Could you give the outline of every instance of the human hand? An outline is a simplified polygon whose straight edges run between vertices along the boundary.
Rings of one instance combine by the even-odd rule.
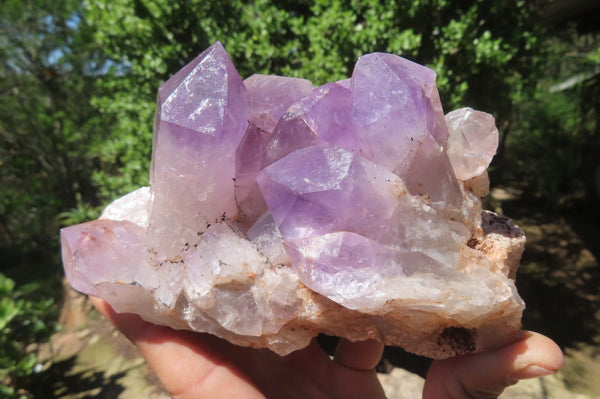
[[[178,330],[149,323],[132,314],[116,314],[104,300],[92,298],[94,305],[105,316],[132,342],[137,346],[171,395],[177,398],[207,398],[244,398],[377,399],[386,397],[374,369],[383,354],[383,345],[372,341],[352,343],[343,339],[340,343],[332,360],[314,341],[306,348],[281,357],[268,350],[239,347],[211,335]],[[500,394],[504,388],[523,378],[537,377],[555,372],[562,366],[563,356],[557,345],[549,339],[539,334],[526,332],[522,340],[491,352],[465,356],[434,362],[427,375],[423,398],[428,399],[471,398],[493,398]]]

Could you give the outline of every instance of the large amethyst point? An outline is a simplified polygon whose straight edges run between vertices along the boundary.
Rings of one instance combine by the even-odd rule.
[[[160,255],[168,258],[175,256],[183,245],[191,242],[211,224],[226,219],[236,218],[238,212],[234,194],[235,162],[235,151],[247,126],[248,116],[247,91],[239,75],[221,44],[217,42],[159,88],[155,125],[151,178],[152,199],[148,235],[148,245]]]

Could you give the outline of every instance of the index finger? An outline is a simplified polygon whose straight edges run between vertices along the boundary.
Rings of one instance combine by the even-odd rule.
[[[194,334],[186,331],[174,330],[168,327],[160,326],[144,321],[137,315],[116,313],[106,302],[98,298],[91,297],[92,302],[99,312],[109,319],[131,342],[135,344],[154,370],[168,392],[176,398],[264,398],[255,385],[226,359],[223,353],[227,350],[219,350],[223,345],[218,338],[201,334]]]

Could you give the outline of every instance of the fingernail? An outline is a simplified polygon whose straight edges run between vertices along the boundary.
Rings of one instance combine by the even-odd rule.
[[[553,370],[539,366],[531,365],[520,370],[513,374],[511,377],[515,378],[519,380],[523,379],[536,378],[545,376],[556,373],[556,370]]]

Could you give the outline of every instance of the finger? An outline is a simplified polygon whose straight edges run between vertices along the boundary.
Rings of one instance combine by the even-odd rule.
[[[550,339],[540,334],[531,332],[525,332],[521,340],[494,351],[458,357],[434,362],[429,370],[425,383],[423,398],[447,399],[470,398],[487,398],[496,397],[507,387],[522,379],[539,377],[551,374],[559,370],[563,364],[563,354],[559,347]]]
[[[375,341],[371,340],[356,342],[351,342],[344,339],[341,339],[336,349],[334,357],[334,361],[339,364],[348,368],[359,371],[369,371],[374,369],[381,359],[383,353],[384,345]]]
[[[127,338],[137,346],[170,394],[178,398],[264,398],[251,381],[246,378],[222,357],[227,352],[218,338],[199,334],[194,334],[184,331],[179,331],[145,322],[139,316],[130,314],[118,314],[103,300],[96,298],[91,299],[98,310],[112,322]]]

